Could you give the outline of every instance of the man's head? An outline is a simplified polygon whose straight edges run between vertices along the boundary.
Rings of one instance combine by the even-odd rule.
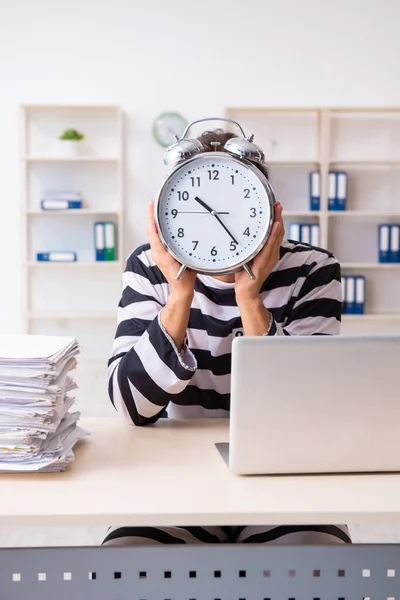
[[[218,129],[205,131],[197,138],[201,143],[203,147],[205,152],[216,151],[224,151],[224,146],[226,142],[230,139],[239,137],[237,135],[231,132],[225,131],[219,127]],[[266,165],[262,165],[258,163],[253,163],[264,175],[268,180],[269,178],[268,169]]]

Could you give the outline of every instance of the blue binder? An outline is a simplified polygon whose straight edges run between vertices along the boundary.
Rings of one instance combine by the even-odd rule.
[[[309,173],[309,182],[310,204],[310,211],[320,211],[320,171],[313,171]]]
[[[340,172],[336,172],[336,195],[335,206],[336,206],[335,210],[342,210],[342,211],[346,210],[347,196],[347,173],[342,171],[338,171]]]
[[[38,262],[73,262],[77,261],[77,256],[76,252],[70,251],[54,251],[50,252],[38,252],[36,256]]]
[[[346,314],[356,314],[355,297],[355,276],[346,276]]]
[[[396,224],[390,226],[390,235],[389,254],[390,262],[395,263],[400,262],[400,225]]]
[[[96,261],[105,261],[105,222],[94,222],[94,235],[95,253],[95,257]]]
[[[291,240],[300,242],[301,240],[301,227],[300,223],[292,222],[294,223],[290,223],[289,228],[289,235],[288,239]]]
[[[346,301],[346,281],[347,277],[346,276],[342,276],[341,278],[342,296],[342,300],[341,313],[343,314],[347,312]]]
[[[311,244],[311,225],[309,224],[300,224],[300,241],[303,243],[307,244]]]
[[[311,245],[315,247],[319,247],[320,245],[320,228],[319,224],[310,224],[311,238]]]
[[[390,229],[391,225],[387,224],[382,224],[378,226],[378,243],[379,253],[378,251],[379,262],[384,263],[390,262]]]
[[[81,209],[82,205],[82,200],[55,199],[41,199],[41,206],[42,210],[60,210],[77,209]]]
[[[337,210],[337,181],[336,172],[330,170],[328,177],[328,210]]]
[[[355,279],[355,301],[354,314],[364,314],[365,300],[365,276],[356,276]]]

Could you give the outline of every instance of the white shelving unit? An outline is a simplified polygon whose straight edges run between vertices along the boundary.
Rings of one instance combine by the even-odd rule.
[[[124,185],[123,116],[119,106],[52,106],[26,105],[21,107],[22,132],[21,155],[22,190],[22,216],[23,330],[27,333],[35,333],[76,336],[82,347],[76,378],[80,386],[77,396],[83,414],[98,416],[112,414],[107,397],[105,378],[106,365],[115,331],[117,304],[120,296],[122,271],[124,266],[123,242]],[[116,226],[117,244],[115,261],[95,261],[94,224],[96,220],[113,221]],[[82,209],[43,211],[39,205],[45,190],[76,190],[82,193]],[[65,156],[59,136],[66,128],[75,128],[85,133],[85,139],[79,143],[81,153],[77,156]],[[65,263],[37,262],[36,252],[76,250],[79,259],[75,262]]]
[[[366,313],[362,315],[343,315],[342,333],[351,335],[368,334],[400,334],[400,264],[384,264],[378,262],[378,224],[383,223],[400,223],[400,108],[375,109],[359,108],[255,108],[237,107],[227,109],[227,116],[239,122],[247,134],[254,133],[256,142],[263,148],[270,171],[270,178],[277,197],[283,204],[286,232],[291,221],[320,223],[320,245],[332,251],[340,261],[343,274],[361,274],[366,276]],[[348,173],[347,211],[329,211],[327,193],[328,171],[341,169]],[[309,173],[313,169],[321,172],[321,211],[309,211]]]

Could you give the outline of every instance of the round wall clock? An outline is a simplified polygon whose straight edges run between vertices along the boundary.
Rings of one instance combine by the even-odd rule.
[[[153,125],[153,133],[154,137],[159,144],[164,147],[168,147],[180,138],[187,125],[187,122],[182,115],[175,112],[165,112],[158,116]]]

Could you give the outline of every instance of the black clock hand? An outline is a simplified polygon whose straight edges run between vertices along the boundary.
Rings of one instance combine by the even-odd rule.
[[[226,226],[222,221],[218,214],[213,211],[213,213],[216,218],[221,225],[229,235],[235,244],[238,245],[238,242]]]
[[[226,226],[222,221],[217,212],[207,205],[206,203],[196,196],[194,199],[208,211],[215,217],[228,234],[234,242],[234,243],[238,245],[238,242]]]
[[[198,197],[196,196],[194,199],[201,205],[209,212],[212,214],[214,213],[213,209],[202,200]]]

